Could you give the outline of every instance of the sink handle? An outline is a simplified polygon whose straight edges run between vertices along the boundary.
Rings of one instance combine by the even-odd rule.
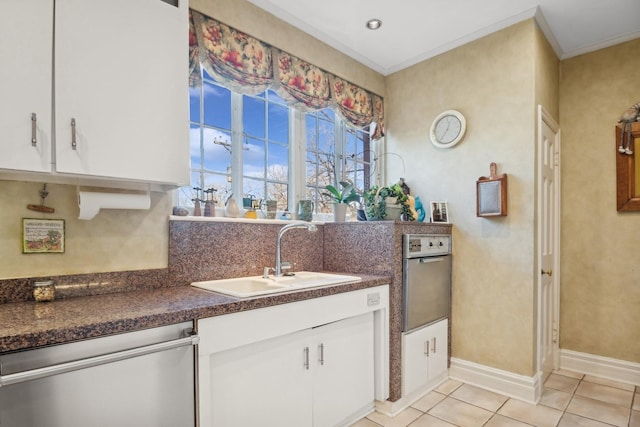
[[[261,276],[265,279],[267,279],[269,278],[269,274],[272,270],[273,272],[275,271],[274,268],[270,267],[264,267],[263,272],[263,276]]]
[[[281,270],[290,270],[292,267],[292,263],[288,261],[282,261],[281,264]]]

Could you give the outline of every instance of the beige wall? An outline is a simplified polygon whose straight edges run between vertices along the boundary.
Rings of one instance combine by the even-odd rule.
[[[620,114],[634,103],[640,102],[640,38],[636,40],[563,61],[561,65],[560,104],[560,116],[562,128],[562,218],[561,305],[560,342],[561,348],[640,363],[640,213],[620,213],[616,212],[615,141],[614,127]]]
[[[387,78],[386,110],[388,131],[387,150],[402,155],[403,163],[394,156],[387,156],[387,175],[392,181],[404,176],[415,195],[425,202],[447,199],[453,227],[453,317],[452,356],[524,375],[533,375],[534,355],[534,292],[532,274],[533,253],[535,118],[535,67],[537,30],[532,19],[516,25],[396,73]],[[507,173],[509,190],[508,217],[489,219],[476,217],[475,207],[476,195],[475,182],[479,177],[488,175],[490,162],[497,162],[499,173]],[[429,141],[429,128],[436,115],[446,109],[457,109],[467,117],[468,130],[464,140],[452,149],[436,149]]]
[[[75,186],[51,184],[47,186],[49,194],[44,205],[55,208],[53,215],[27,210],[27,204],[40,204],[39,190],[43,187],[40,183],[17,182],[0,180],[0,274],[0,279],[72,274],[166,268],[168,256],[168,216],[171,212],[171,196],[161,193],[152,193],[150,210],[135,211],[131,210],[103,210],[91,221],[77,220],[79,212]],[[21,238],[22,228],[22,218],[52,218],[65,220],[65,254],[22,254]]]

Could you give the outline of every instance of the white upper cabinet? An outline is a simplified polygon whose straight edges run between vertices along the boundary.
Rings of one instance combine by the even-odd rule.
[[[50,172],[52,167],[51,162],[52,71],[53,1],[31,0],[3,0],[0,6],[0,168],[5,169]]]
[[[55,131],[52,150],[46,146],[50,123],[37,121],[43,133],[43,145],[37,148],[42,158],[51,153],[53,168],[47,165],[50,158],[32,160],[22,148],[14,155],[20,159],[4,159],[5,143],[0,149],[3,158],[0,168],[33,171],[52,171],[59,177],[99,179],[160,184],[171,186],[189,184],[188,95],[188,1],[180,0],[177,7],[162,0],[56,0],[54,13],[52,0],[15,0],[10,7],[33,10],[10,13],[20,17],[14,24],[5,12],[5,1],[1,7],[2,59],[17,57],[10,70],[3,70],[2,85],[20,78],[20,84],[13,83],[9,98],[18,100],[25,113],[20,112],[20,126],[26,121],[26,128],[12,133],[27,133],[27,149],[33,149],[30,140],[32,105],[45,104],[50,109],[41,116],[51,117],[51,81],[53,75]],[[0,136],[4,138],[11,126],[1,119]],[[33,88],[33,82],[39,79],[49,83],[48,88]],[[38,28],[33,34],[23,29],[26,24],[31,28],[41,25],[49,31]],[[38,101],[30,102],[21,92],[26,89]],[[3,99],[0,111],[15,108]],[[28,49],[21,39],[26,32],[31,40]],[[39,45],[44,52],[36,54],[30,45]],[[11,136],[11,148],[20,144],[16,137]],[[23,68],[38,76],[24,76]],[[15,28],[5,28],[5,20]],[[52,30],[55,15],[55,37]],[[53,74],[51,56],[53,46]],[[14,43],[5,44],[7,38]]]

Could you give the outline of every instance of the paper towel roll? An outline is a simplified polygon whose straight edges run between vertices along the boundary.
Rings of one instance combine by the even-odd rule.
[[[95,217],[100,209],[150,209],[150,194],[131,194],[94,192],[78,191],[78,203],[80,210],[78,219],[89,220]]]

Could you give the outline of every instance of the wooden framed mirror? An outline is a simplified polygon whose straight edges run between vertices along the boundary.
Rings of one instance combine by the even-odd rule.
[[[629,134],[625,131],[624,140],[622,137],[622,123],[615,127],[616,141],[616,167],[617,189],[617,211],[640,211],[640,164],[635,163],[640,153],[636,153],[635,145],[638,145],[640,150],[640,122],[635,122],[630,124],[630,139],[627,140]],[[627,154],[618,150],[621,146],[630,150],[633,154]]]

